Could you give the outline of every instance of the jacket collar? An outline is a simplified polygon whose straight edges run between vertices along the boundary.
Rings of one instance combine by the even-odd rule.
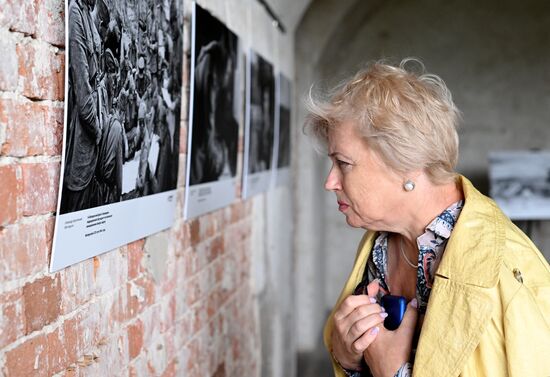
[[[437,271],[421,333],[414,362],[414,375],[454,377],[459,375],[468,359],[479,343],[485,327],[490,321],[493,309],[491,297],[487,289],[497,285],[499,271],[502,263],[499,251],[504,242],[504,217],[493,202],[478,192],[466,178],[461,177],[459,181],[462,186],[465,198],[465,204],[457,223],[447,244],[445,252]]]
[[[436,274],[458,283],[487,288],[495,286],[498,280],[498,276],[502,261],[499,250],[503,247],[505,241],[504,226],[505,219],[494,202],[483,195],[464,177],[459,177],[459,183],[462,187],[465,199],[465,204],[449,240]]]

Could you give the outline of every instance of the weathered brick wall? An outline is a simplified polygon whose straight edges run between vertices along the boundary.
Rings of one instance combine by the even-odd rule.
[[[178,217],[173,228],[52,274],[48,273],[60,171],[63,127],[65,49],[64,44],[64,3],[60,0],[30,1],[0,0],[0,376],[259,376],[262,364],[258,300],[253,275],[253,242],[267,245],[266,232],[255,230],[256,217],[264,217],[263,227],[270,227],[262,199],[238,202],[232,206],[189,222],[182,220],[184,169],[186,141],[190,43],[190,0],[186,0],[184,85],[178,192]],[[209,2],[205,5],[220,10],[231,8],[233,24],[252,31],[256,17],[251,17],[250,6],[259,14],[264,11],[253,1]],[[277,294],[286,297],[283,312],[285,320],[292,323],[290,285],[270,283],[282,287]],[[293,345],[279,339],[276,351],[288,360]],[[268,237],[280,240],[276,230],[271,230]],[[270,246],[264,253],[277,253],[277,246]],[[263,27],[272,27],[266,19],[261,19]],[[286,323],[286,333],[292,333],[291,323]],[[289,376],[294,373],[284,369],[281,375]],[[292,64],[290,48],[286,65]]]

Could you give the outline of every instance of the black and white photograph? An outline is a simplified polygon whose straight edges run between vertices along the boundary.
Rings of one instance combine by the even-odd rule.
[[[489,153],[490,171],[490,195],[498,204],[507,216],[514,220],[544,220],[550,219],[550,150],[532,151],[525,151],[498,151]]]
[[[108,0],[69,0],[66,6],[66,36],[67,56],[63,161],[53,254],[50,269],[56,270],[169,227],[173,221],[178,168],[183,54],[183,2],[176,0],[132,0],[128,1]],[[79,245],[78,252],[74,248],[75,241]]]
[[[275,181],[277,185],[288,185],[290,181],[290,169],[291,147],[290,141],[291,139],[290,129],[291,103],[291,87],[290,80],[280,72],[277,76],[276,103],[276,107],[277,111],[276,116],[276,154],[277,165]]]
[[[192,59],[191,68],[190,123],[188,137],[187,186],[184,215],[186,219],[227,206],[237,199],[237,169],[239,134],[239,125],[242,119],[243,90],[242,83],[244,72],[243,62],[240,58],[242,51],[239,38],[223,23],[203,8],[194,4],[192,27]]]
[[[275,81],[273,65],[251,49],[248,56],[247,75],[247,112],[246,120],[243,189],[243,197],[246,198],[268,190],[273,182],[273,166],[275,150]]]

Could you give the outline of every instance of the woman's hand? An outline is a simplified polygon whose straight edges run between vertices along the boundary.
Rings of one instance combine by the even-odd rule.
[[[399,327],[394,331],[387,330],[382,325],[376,340],[364,351],[364,357],[371,371],[375,377],[393,377],[402,365],[408,361],[410,356],[413,337],[415,332],[418,314],[417,313],[417,303],[415,298],[408,305],[403,319]]]
[[[378,333],[378,327],[384,320],[387,315],[381,306],[376,303],[375,297],[379,289],[378,281],[375,280],[367,286],[368,295],[352,295],[344,299],[333,315],[332,348],[332,353],[341,366],[347,369],[360,370],[363,353],[375,339]]]

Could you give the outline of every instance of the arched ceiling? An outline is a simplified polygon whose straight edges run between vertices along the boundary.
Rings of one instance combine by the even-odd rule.
[[[267,0],[267,2],[273,10],[276,15],[280,18],[288,33],[294,33],[304,13],[309,6],[314,0]]]

